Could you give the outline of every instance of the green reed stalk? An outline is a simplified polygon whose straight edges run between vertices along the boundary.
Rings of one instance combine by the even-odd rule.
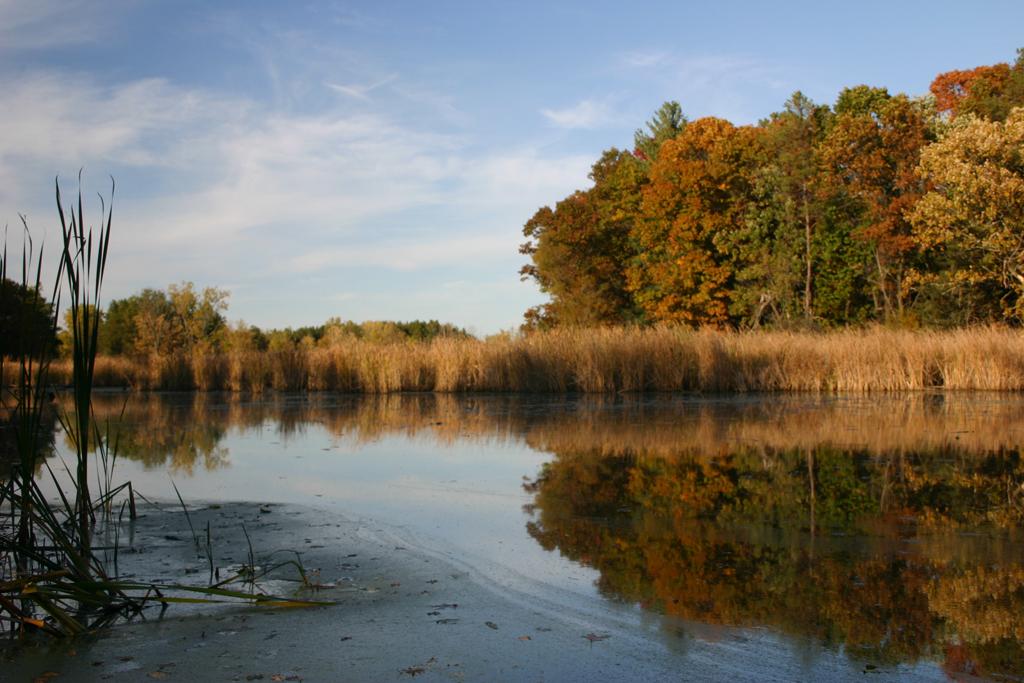
[[[12,355],[17,371],[12,386],[0,381],[0,415],[11,420],[19,460],[12,476],[0,483],[0,623],[10,623],[12,634],[34,630],[56,636],[71,636],[96,630],[117,620],[139,614],[147,605],[177,602],[210,603],[236,600],[269,606],[306,606],[320,603],[228,590],[224,586],[252,576],[233,576],[213,586],[162,585],[120,581],[116,576],[117,540],[114,547],[115,575],[111,578],[91,539],[97,509],[110,522],[108,511],[114,496],[127,488],[133,518],[135,494],[130,484],[112,488],[110,472],[117,454],[117,442],[110,451],[109,429],[104,440],[92,416],[92,390],[94,386],[102,285],[107,259],[113,212],[102,199],[102,222],[98,231],[84,228],[82,197],[65,212],[58,182],[56,196],[62,230],[63,247],[48,317],[50,338],[55,338],[62,282],[68,289],[72,350],[73,413],[56,415],[76,452],[75,473],[65,464],[74,491],[66,491],[42,455],[43,437],[54,433],[43,417],[56,410],[48,377],[53,350],[30,334],[30,312],[22,311],[12,323],[20,341]],[[36,256],[27,229],[22,258],[22,297],[41,292],[42,254]],[[88,476],[90,429],[94,433],[103,468],[97,501],[91,498]],[[58,500],[49,500],[36,478],[40,467],[54,487]],[[7,277],[8,260],[5,243],[0,269],[0,276]],[[207,526],[207,551],[213,572],[212,543]],[[5,377],[4,354],[0,352],[0,377]],[[190,597],[197,592],[206,597]]]
[[[11,332],[16,332],[18,342],[12,358],[17,367],[13,386],[0,388],[0,404],[9,415],[12,421],[17,459],[14,475],[0,500],[9,497],[12,516],[17,515],[16,548],[24,548],[30,544],[33,534],[31,497],[26,494],[32,481],[42,447],[42,436],[45,430],[44,415],[48,402],[48,385],[47,378],[53,349],[34,336],[43,330],[36,329],[36,307],[41,302],[43,249],[36,254],[25,217],[21,216],[24,232],[20,278],[21,290]],[[59,303],[58,287],[61,275],[59,268],[54,289],[55,294],[48,323],[48,339],[55,338]],[[9,260],[5,241],[3,257],[0,261],[0,282],[7,282]],[[28,565],[25,553],[15,551],[14,560],[20,572]],[[0,377],[4,376],[4,354],[0,352]]]
[[[69,422],[68,434],[76,449],[77,465],[76,477],[77,497],[76,506],[80,552],[88,555],[91,543],[92,507],[88,477],[88,463],[92,389],[98,345],[101,289],[106,267],[111,229],[113,196],[115,187],[112,178],[111,203],[108,208],[101,195],[101,223],[97,232],[85,228],[81,189],[78,194],[77,213],[73,203],[67,217],[65,213],[59,183],[56,183],[56,198],[63,236],[63,261],[70,306],[72,347],[74,420]]]

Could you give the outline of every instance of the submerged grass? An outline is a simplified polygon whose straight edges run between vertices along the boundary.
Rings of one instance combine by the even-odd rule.
[[[984,327],[945,331],[906,331],[879,327],[825,332],[733,332],[665,326],[650,328],[563,329],[517,336],[504,334],[489,339],[439,338],[429,342],[375,343],[356,339],[324,347],[144,357],[101,357],[95,362],[95,386],[135,388],[141,390],[210,390],[259,393],[267,390],[384,393],[407,391],[462,392],[563,392],[612,393],[658,391],[739,392],[891,392],[939,388],[955,390],[1024,390],[1024,331],[1002,327]],[[59,381],[71,381],[69,362],[55,362],[52,371]]]

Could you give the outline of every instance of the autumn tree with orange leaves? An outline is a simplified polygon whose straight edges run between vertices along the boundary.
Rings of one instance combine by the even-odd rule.
[[[680,324],[692,327],[828,327],[875,322],[900,325],[944,327],[983,323],[1024,324],[1021,289],[1024,250],[1015,236],[1020,214],[1013,182],[1000,184],[994,169],[1014,181],[1019,175],[1021,151],[1013,137],[1024,110],[1024,50],[1013,65],[999,64],[942,73],[933,80],[930,97],[916,98],[865,85],[844,89],[833,106],[816,104],[797,91],[780,111],[751,127],[708,116],[689,123],[679,103],[667,102],[634,137],[632,152],[611,149],[592,167],[593,186],[537,212],[525,226],[523,278],[535,281],[551,301],[527,312],[526,328],[566,325]],[[979,137],[985,129],[1008,146],[995,151]]]
[[[627,280],[637,304],[650,321],[679,322],[691,325],[727,326],[731,321],[729,306],[734,268],[728,249],[729,236],[741,223],[752,193],[751,171],[761,147],[757,131],[750,127],[738,128],[723,119],[705,118],[689,123],[677,137],[665,143],[650,170],[650,181],[644,192],[641,217],[635,232],[638,255],[627,271]]]
[[[930,88],[937,109],[954,117],[963,114],[973,114],[987,119],[999,121],[1004,120],[1014,107],[1024,106],[1024,49],[1020,49],[1014,65],[1003,63],[966,70],[954,70],[940,74],[931,83]]]

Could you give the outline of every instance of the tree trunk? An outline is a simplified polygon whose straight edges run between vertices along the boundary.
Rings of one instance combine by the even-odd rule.
[[[802,186],[805,241],[805,267],[804,308],[805,316],[809,321],[812,317],[812,245],[811,243],[812,235],[809,204],[807,197],[807,188],[806,183]]]

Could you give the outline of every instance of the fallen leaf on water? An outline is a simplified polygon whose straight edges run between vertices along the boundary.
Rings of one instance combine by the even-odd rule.
[[[490,621],[485,621],[485,625],[494,630],[498,630],[499,627],[495,623]]]
[[[168,678],[168,674],[162,671],[153,671],[148,673],[148,677],[160,680]]]
[[[437,657],[431,657],[426,660],[424,664],[402,669],[400,673],[404,675],[415,677],[427,673],[427,670],[437,664]]]
[[[581,637],[586,639],[592,643],[605,640],[611,637],[606,634],[599,634],[589,633]]]
[[[531,636],[527,635],[523,635],[523,636],[518,637],[518,640],[523,641],[528,641],[532,640]]]

